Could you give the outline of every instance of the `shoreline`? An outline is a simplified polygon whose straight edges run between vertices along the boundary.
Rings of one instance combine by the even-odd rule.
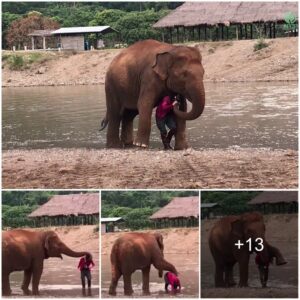
[[[184,189],[229,188],[273,188],[278,189],[298,187],[298,150],[276,150],[251,148],[239,149],[217,149],[197,150],[189,149],[181,151],[167,151],[153,149],[149,150],[131,149],[126,150],[104,149],[68,149],[54,148],[41,150],[2,150],[2,176],[3,188],[7,189],[14,188],[58,188],[119,189],[134,188],[147,189],[151,188]]]

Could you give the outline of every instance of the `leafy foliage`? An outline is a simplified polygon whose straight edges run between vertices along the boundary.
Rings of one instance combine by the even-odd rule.
[[[258,51],[269,46],[269,44],[263,39],[265,38],[261,38],[259,39],[258,39],[256,43],[254,45],[254,52],[257,51]]]
[[[240,214],[251,210],[251,208],[246,204],[257,195],[261,192],[244,191],[240,192],[208,192],[204,191],[206,192],[201,192],[201,203],[218,203],[221,207],[221,211],[222,215]]]
[[[125,226],[134,230],[146,228],[150,227],[151,223],[149,217],[160,208],[168,204],[171,199],[175,197],[198,196],[198,192],[192,191],[118,191],[103,191],[101,195],[101,217],[122,217],[125,221]]]

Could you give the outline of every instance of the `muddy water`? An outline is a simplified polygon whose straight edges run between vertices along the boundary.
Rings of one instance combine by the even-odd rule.
[[[74,258],[63,256],[63,260],[56,258],[50,258],[44,261],[44,268],[39,287],[41,297],[67,297],[71,298],[78,297],[99,297],[99,255],[93,255],[95,266],[92,270],[92,287],[90,295],[86,289],[86,294],[82,293],[80,274],[80,272],[77,268],[79,258]],[[14,296],[22,296],[21,286],[23,278],[23,272],[13,272],[10,277],[11,288]],[[31,284],[30,289],[31,291]]]
[[[176,294],[176,297],[195,298],[199,296],[199,273],[198,254],[182,254],[178,255],[172,254],[165,254],[166,259],[174,264],[178,270],[182,286],[182,292]],[[157,270],[153,267],[151,267],[150,278],[150,287],[151,297],[160,298],[169,297],[174,295],[165,293],[164,288],[164,282],[163,278],[159,278]],[[108,293],[111,277],[110,264],[109,255],[102,255],[101,265],[102,263],[101,276],[101,295],[106,298],[109,297]],[[142,275],[141,271],[136,271],[132,277],[132,282],[134,293],[134,297],[142,297]],[[124,297],[123,282],[122,276],[118,283],[117,294],[118,297]]]
[[[298,257],[297,242],[276,242],[268,241],[273,245],[280,249],[288,263],[286,265],[278,266],[271,264],[269,268],[269,273],[268,288],[281,289],[290,289],[297,288],[298,284]],[[208,242],[201,242],[201,289],[210,288],[214,288],[214,271],[215,265],[208,246]],[[249,287],[261,289],[261,282],[260,284],[258,269],[255,263],[255,256],[254,254],[250,256],[249,271],[249,282],[248,280]],[[236,282],[238,282],[238,265],[236,264],[234,268],[234,277]]]
[[[297,98],[298,92],[296,83],[206,83],[207,104],[203,114],[199,119],[187,122],[189,140],[192,147],[198,148],[259,147],[268,147],[274,149],[297,149]],[[94,86],[35,87],[19,88],[4,88],[2,93],[3,119],[3,149],[13,149],[20,148],[24,149],[60,147],[71,148],[89,147],[94,148],[104,148],[106,132],[98,132],[100,121],[106,113],[104,86]],[[160,148],[161,144],[157,128],[154,122],[152,122],[151,147]]]

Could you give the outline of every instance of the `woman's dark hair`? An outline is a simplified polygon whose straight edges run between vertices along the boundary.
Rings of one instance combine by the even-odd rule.
[[[89,253],[85,255],[85,258],[88,260],[92,260],[92,255]]]

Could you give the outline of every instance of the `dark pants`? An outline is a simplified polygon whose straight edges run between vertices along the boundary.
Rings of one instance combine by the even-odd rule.
[[[85,288],[85,276],[87,279],[89,289],[91,286],[91,273],[89,269],[85,269],[81,270],[81,277],[82,287]]]
[[[172,129],[176,129],[176,124],[175,117],[173,113],[169,113],[162,119],[158,119],[156,116],[156,123],[159,130],[161,134],[165,136],[167,135],[167,131],[166,126],[171,130]]]

